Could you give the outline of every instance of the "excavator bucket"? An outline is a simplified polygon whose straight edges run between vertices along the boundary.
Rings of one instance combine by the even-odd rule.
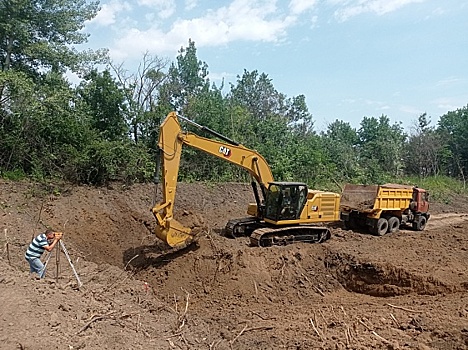
[[[194,236],[189,228],[185,227],[175,220],[173,219],[167,221],[165,226],[156,226],[155,233],[157,237],[165,242],[172,247],[176,247],[187,246],[193,242]]]

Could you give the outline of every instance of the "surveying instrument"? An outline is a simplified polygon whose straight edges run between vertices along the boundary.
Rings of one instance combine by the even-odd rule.
[[[44,264],[44,268],[42,274],[43,275],[45,275],[47,266],[52,255],[52,253],[55,249],[56,263],[56,278],[57,280],[59,275],[60,257],[60,251],[61,249],[64,253],[73,272],[78,284],[78,288],[81,288],[83,284],[82,283],[74,266],[71,259],[67,249],[62,241],[62,239],[61,238],[58,242],[58,243],[54,249],[50,252],[49,253]]]

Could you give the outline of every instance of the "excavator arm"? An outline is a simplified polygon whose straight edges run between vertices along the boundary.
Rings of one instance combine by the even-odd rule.
[[[159,142],[158,143],[160,155],[158,161],[161,165],[162,193],[162,201],[152,208],[152,212],[157,221],[156,236],[172,247],[186,246],[192,242],[194,236],[190,228],[184,226],[174,219],[174,206],[179,168],[182,149],[184,145],[195,148],[236,165],[248,171],[260,186],[264,195],[269,183],[274,181],[271,170],[264,157],[255,151],[247,148],[240,144],[212,130],[171,112],[167,116],[160,126]],[[209,139],[190,132],[182,131],[179,120],[183,120],[200,129],[206,131],[222,140]],[[160,179],[157,173],[156,180]]]

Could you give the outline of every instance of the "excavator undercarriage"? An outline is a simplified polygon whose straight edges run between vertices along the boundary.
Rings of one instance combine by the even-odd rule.
[[[227,224],[223,233],[225,237],[234,238],[244,236],[250,236],[250,246],[268,247],[271,246],[282,246],[299,242],[312,243],[321,243],[327,240],[331,237],[330,229],[324,226],[300,225],[286,226],[284,227],[270,226],[252,217],[230,220]]]

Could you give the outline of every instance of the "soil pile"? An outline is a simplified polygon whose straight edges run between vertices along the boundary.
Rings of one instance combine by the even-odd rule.
[[[154,200],[154,185],[138,185],[127,187],[117,184],[104,188],[36,185],[1,181],[0,186],[1,247],[0,262],[0,349],[321,349],[468,349],[468,202],[459,202],[455,208],[434,203],[431,218],[424,232],[405,230],[381,237],[345,230],[339,224],[332,228],[332,239],[322,244],[295,244],[283,247],[250,247],[247,238],[229,239],[219,235],[227,220],[244,216],[248,202],[254,200],[250,186],[243,184],[179,184],[175,209],[176,219],[199,233],[198,242],[183,250],[173,251],[160,242],[152,233],[155,222],[149,210]],[[32,237],[43,230],[43,224],[65,232],[64,242],[83,285],[80,289],[65,255],[51,256],[45,280],[30,279],[24,252]]]

